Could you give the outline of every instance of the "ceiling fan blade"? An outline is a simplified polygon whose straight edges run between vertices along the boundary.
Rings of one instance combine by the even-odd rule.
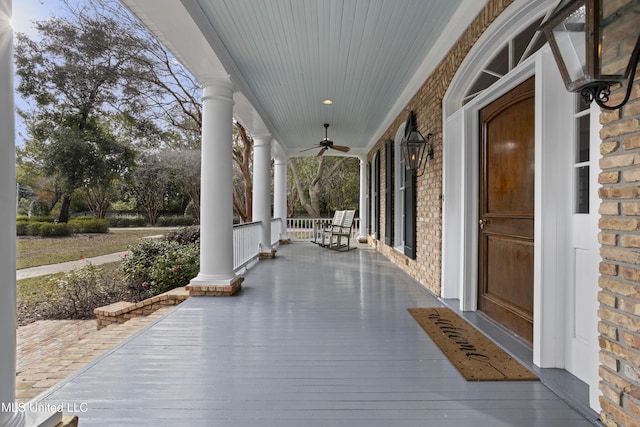
[[[317,155],[318,156],[322,156],[327,149],[326,147],[323,147],[319,152]]]
[[[338,146],[334,145],[330,147],[330,148],[343,152],[347,153],[350,149],[350,147],[344,146]]]
[[[319,147],[317,146],[315,146],[313,147],[301,150],[300,152],[303,152],[316,149]]]

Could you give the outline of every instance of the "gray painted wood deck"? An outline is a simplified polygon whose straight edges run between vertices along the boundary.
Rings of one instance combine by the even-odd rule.
[[[263,261],[245,275],[242,293],[230,298],[194,297],[43,396],[42,403],[59,403],[87,411],[79,413],[81,426],[428,426],[592,426],[540,382],[466,382],[405,310],[411,307],[439,306],[439,302],[381,255],[363,247],[345,253],[333,252],[306,242],[280,246],[276,259]]]

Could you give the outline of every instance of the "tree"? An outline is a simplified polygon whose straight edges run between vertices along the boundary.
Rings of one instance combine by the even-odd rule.
[[[52,18],[46,21],[36,22],[36,28],[42,36],[37,42],[22,34],[17,35],[15,48],[16,72],[20,79],[16,90],[34,103],[30,114],[22,113],[22,117],[27,117],[27,128],[31,138],[28,142],[38,147],[33,152],[40,157],[45,171],[52,175],[60,185],[62,200],[60,220],[64,222],[68,219],[71,192],[82,187],[96,189],[96,185],[104,186],[106,180],[119,173],[124,166],[121,162],[132,159],[132,152],[116,141],[105,127],[107,112],[127,106],[127,100],[122,97],[124,82],[119,71],[130,58],[134,47],[122,33],[120,26],[114,20],[75,22],[62,18]],[[101,196],[94,193],[91,197],[94,202],[103,203]],[[116,168],[105,178],[105,172],[110,166]],[[104,207],[95,205],[97,212],[101,212]]]
[[[328,174],[323,178],[324,182],[324,190],[321,199],[324,202],[326,211],[330,211],[350,209],[357,209],[359,205],[359,182],[360,164],[359,159],[352,157],[348,157],[341,164],[339,168]]]
[[[287,217],[293,217],[295,214],[296,205],[299,201],[299,198],[296,185],[292,178],[288,174],[287,185]]]
[[[164,164],[170,169],[172,181],[176,182],[189,197],[193,204],[197,222],[200,223],[200,207],[201,187],[200,183],[201,165],[201,154],[200,150],[190,149],[192,150],[167,150],[161,154],[161,158]]]
[[[87,153],[90,147],[81,147],[82,142],[101,140],[101,135],[89,135],[96,127],[81,127],[92,119],[99,123],[110,117],[109,133],[129,142],[140,150],[153,152],[166,148],[177,150],[199,150],[202,124],[201,87],[195,79],[151,33],[116,0],[98,0],[77,3],[64,0],[70,18],[54,18],[34,24],[42,37],[37,42],[18,34],[16,46],[16,72],[20,80],[18,91],[31,101],[32,111],[23,112],[23,117],[30,117],[30,140],[26,143],[39,145],[38,154],[41,160],[48,159],[60,195],[52,198],[55,202],[61,197],[63,201],[62,220],[68,215],[70,192],[87,182],[81,153]],[[235,167],[234,188],[234,204],[242,221],[251,221],[252,186],[250,171],[252,142],[244,130],[233,138]],[[86,191],[91,206],[102,206],[107,197],[105,192]],[[186,189],[195,204],[199,205],[199,181]],[[50,155],[54,147],[64,154],[74,147],[79,155],[65,158]],[[79,128],[62,128],[74,121]],[[52,165],[54,159],[64,164]]]
[[[131,190],[139,204],[144,208],[146,217],[148,222],[151,226],[155,225],[160,210],[163,204],[170,177],[170,170],[161,159],[160,155],[156,154],[145,154],[140,157],[138,166],[133,174]]]
[[[289,160],[289,168],[296,187],[296,191],[303,209],[312,217],[320,217],[322,209],[321,203],[324,196],[324,204],[326,205],[326,195],[339,190],[342,185],[350,179],[355,178],[343,175],[340,179],[335,179],[338,173],[349,158],[343,157],[321,156],[321,157],[294,158]],[[334,206],[334,208],[344,208],[347,206]]]
[[[132,33],[137,35],[140,53],[133,60],[136,66],[127,69],[126,78],[139,84],[127,86],[127,91],[139,99],[144,99],[147,104],[139,106],[139,111],[153,112],[153,120],[163,120],[173,130],[163,135],[163,146],[177,150],[196,150],[200,148],[202,121],[201,91],[198,82],[152,34],[116,0],[95,0],[73,13],[78,16],[113,17]],[[233,181],[233,207],[241,222],[250,222],[252,218],[252,161],[253,141],[240,123],[234,122],[233,147],[234,174]],[[199,211],[200,182],[190,179],[188,192]]]
[[[54,177],[45,173],[43,162],[46,157],[38,153],[39,148],[37,144],[29,144],[23,147],[17,147],[16,152],[16,178],[21,187],[25,186],[31,188],[33,192],[32,198],[34,197],[47,203],[49,211],[55,206],[62,196],[59,183]]]
[[[123,37],[112,41],[130,49],[131,55],[121,68],[121,77],[128,82],[121,91],[128,101],[127,113],[136,124],[137,129],[153,128],[160,123],[164,124],[163,129],[169,132],[156,142],[169,145],[175,149],[186,148],[190,149],[199,148],[202,124],[201,87],[188,70],[143,25],[122,6],[121,2],[113,0],[93,0],[76,6],[68,0],[64,0],[67,8],[77,21],[90,24],[95,21],[112,21],[120,25]]]
[[[234,162],[233,197],[233,206],[240,219],[240,223],[252,222],[252,193],[253,189],[252,174],[252,161],[253,141],[247,134],[243,126],[239,122],[234,122],[234,139],[232,151]]]
[[[123,179],[125,174],[133,167],[136,153],[130,145],[117,139],[109,130],[107,124],[99,124],[100,130],[93,131],[93,135],[100,138],[85,144],[92,148],[91,152],[86,154],[85,161],[89,160],[91,165],[88,169],[81,187],[86,202],[91,212],[98,218],[104,218],[114,193],[115,184]]]

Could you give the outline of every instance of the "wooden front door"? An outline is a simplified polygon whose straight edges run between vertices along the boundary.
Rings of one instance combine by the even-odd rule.
[[[478,309],[532,343],[533,337],[533,278],[534,244],[534,79],[532,78],[482,109],[480,113],[481,138],[480,196],[479,219],[479,276]]]

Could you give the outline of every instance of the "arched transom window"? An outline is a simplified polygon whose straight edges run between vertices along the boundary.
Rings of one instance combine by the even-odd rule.
[[[476,78],[465,94],[463,100],[463,105],[470,101],[483,91],[491,86],[508,73],[514,68],[541,48],[546,42],[544,35],[537,31],[544,17],[540,17],[505,43],[505,44],[486,65],[481,69]]]

